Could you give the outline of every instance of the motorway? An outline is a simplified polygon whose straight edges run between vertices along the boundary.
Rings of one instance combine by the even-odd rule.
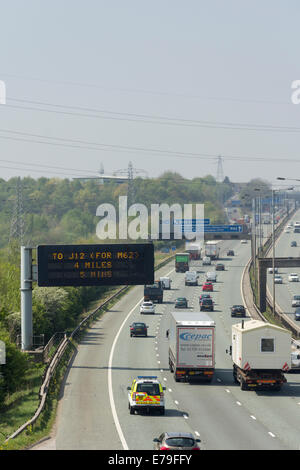
[[[231,324],[241,321],[230,316],[229,307],[236,303],[242,303],[240,284],[243,270],[250,256],[250,241],[246,245],[234,240],[221,242],[221,260],[227,270],[218,272],[218,279],[212,296],[215,303],[215,311],[208,314],[216,321],[216,374],[211,384],[200,384],[176,383],[168,367],[168,341],[165,334],[169,324],[169,312],[173,310],[175,299],[180,296],[188,297],[190,310],[199,311],[198,299],[201,292],[200,284],[208,267],[203,267],[201,261],[192,261],[192,269],[197,270],[200,276],[198,287],[184,286],[184,274],[175,273],[173,261],[157,272],[156,277],[168,275],[173,279],[172,290],[164,292],[164,304],[157,304],[156,315],[140,315],[139,304],[143,297],[143,286],[135,286],[118,303],[90,328],[82,341],[65,377],[59,405],[53,449],[81,449],[134,450],[153,449],[153,439],[165,431],[190,431],[200,438],[202,450],[251,450],[300,449],[300,374],[286,374],[288,382],[280,392],[244,391],[233,381],[231,357],[225,353],[231,342]],[[137,375],[156,375],[165,387],[166,410],[165,417],[157,414],[143,415],[130,415],[128,408],[127,387]],[[145,321],[149,327],[147,338],[129,336],[129,324],[137,320]],[[226,257],[227,249],[234,249],[235,257]]]
[[[297,323],[294,319],[294,309],[292,306],[292,299],[293,295],[300,294],[300,282],[290,282],[287,276],[291,273],[297,273],[300,280],[300,267],[297,268],[282,268],[278,269],[278,274],[282,276],[283,282],[282,284],[275,284],[275,299],[277,304],[285,314],[287,314],[294,323],[299,325],[299,320]],[[294,233],[292,228],[289,234],[283,231],[279,238],[276,240],[275,247],[275,257],[300,257],[300,233]],[[273,275],[268,273],[267,278],[268,289],[272,297],[273,289],[272,285],[273,279]],[[292,221],[300,221],[300,211],[297,211],[291,220]],[[290,247],[291,241],[297,241],[297,247]],[[267,256],[272,257],[272,249]]]

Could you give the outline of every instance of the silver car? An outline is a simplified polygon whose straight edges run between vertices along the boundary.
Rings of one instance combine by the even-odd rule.
[[[300,305],[300,295],[293,295],[292,302],[292,307],[299,307]]]
[[[295,351],[291,353],[291,370],[300,370],[300,353],[299,351]]]
[[[154,306],[153,302],[147,301],[146,302],[142,302],[140,306],[140,314],[147,313],[155,314],[155,304]]]

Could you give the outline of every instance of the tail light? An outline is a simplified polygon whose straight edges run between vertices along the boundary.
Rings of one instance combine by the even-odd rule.
[[[135,400],[136,398],[136,394],[134,391],[132,394],[132,399]]]

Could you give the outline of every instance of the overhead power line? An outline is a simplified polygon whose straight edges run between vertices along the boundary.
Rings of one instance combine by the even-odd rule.
[[[53,137],[40,134],[27,133],[19,131],[15,131],[8,129],[0,129],[1,132],[12,134],[17,137],[13,137],[0,134],[0,138],[16,141],[35,143],[44,145],[61,146],[69,148],[93,150],[99,152],[100,148],[103,151],[141,152],[151,154],[151,156],[169,156],[174,158],[195,159],[202,159],[215,160],[220,155],[203,153],[166,150],[164,149],[147,147],[129,146],[88,141],[77,139],[69,139],[58,137]],[[246,156],[226,155],[222,154],[222,160],[252,161],[261,162],[273,162],[282,163],[282,161],[296,163],[300,163],[300,159],[284,156],[275,157],[259,156]],[[37,140],[27,139],[24,137],[30,137],[44,140]]]
[[[8,98],[5,108],[21,109],[33,111],[59,114],[72,116],[102,119],[117,120],[142,123],[177,126],[190,127],[197,127],[217,129],[238,130],[255,131],[288,133],[299,132],[300,127],[269,124],[257,124],[219,121],[211,121],[177,118],[166,116],[161,116],[137,113],[122,112],[86,107],[63,105],[55,103],[43,102],[31,100],[26,100],[14,98]],[[27,106],[21,106],[9,104],[10,101],[25,103],[41,106],[47,106],[49,108]],[[51,107],[57,109],[49,109]],[[78,109],[78,112],[73,111]]]

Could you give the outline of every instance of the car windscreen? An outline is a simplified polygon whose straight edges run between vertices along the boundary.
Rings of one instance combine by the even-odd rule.
[[[152,396],[155,395],[160,395],[159,384],[155,383],[142,383],[137,385],[137,392],[142,392],[147,393],[147,394]]]
[[[174,437],[166,439],[166,444],[171,447],[192,447],[195,445],[195,441],[191,438],[183,437]]]
[[[143,323],[137,323],[133,324],[134,327],[139,328],[144,328],[145,326],[145,324]]]

